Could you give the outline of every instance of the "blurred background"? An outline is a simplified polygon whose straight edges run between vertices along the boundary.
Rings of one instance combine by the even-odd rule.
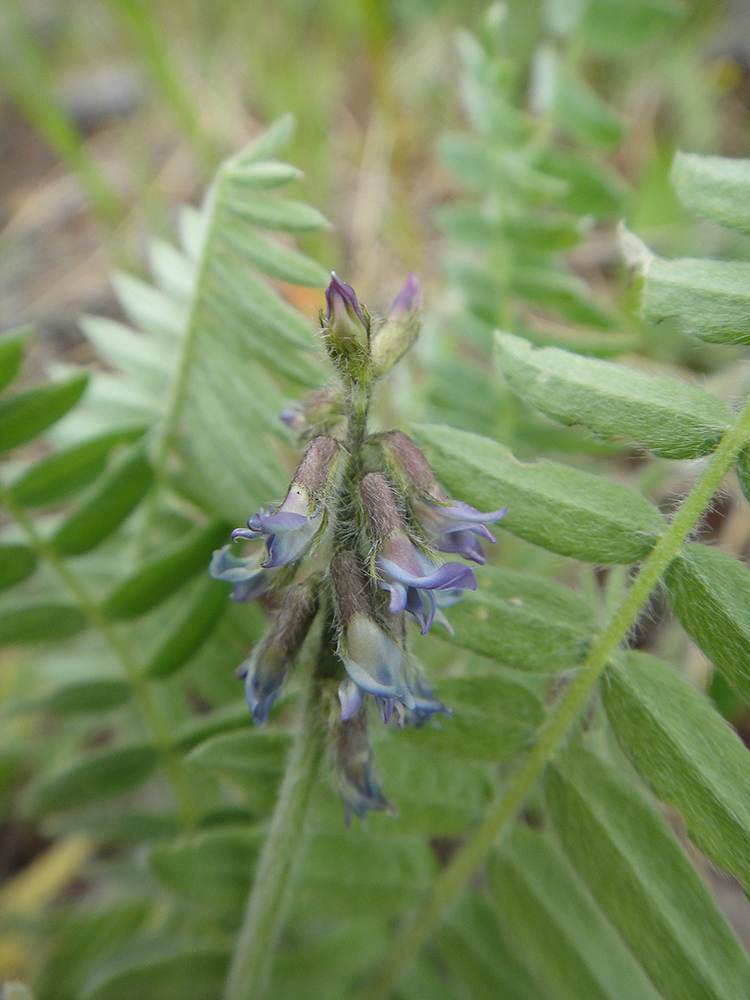
[[[691,347],[667,324],[659,341],[642,342],[635,321],[623,321],[632,293],[620,261],[616,230],[619,218],[659,254],[750,257],[750,241],[689,218],[669,188],[669,169],[676,149],[741,157],[750,155],[750,3],[701,0],[634,0],[620,5],[622,20],[612,20],[602,2],[582,31],[569,29],[578,4],[570,0],[516,0],[489,8],[479,0],[277,0],[276,4],[233,0],[0,0],[0,330],[33,325],[24,378],[31,385],[60,361],[89,365],[97,357],[77,324],[82,313],[124,318],[109,280],[116,269],[147,276],[146,242],[153,236],[175,241],[178,205],[199,204],[218,165],[285,112],[294,114],[297,129],[285,157],[304,172],[291,194],[317,207],[334,225],[298,238],[301,250],[354,285],[362,302],[384,312],[409,270],[419,273],[428,310],[419,377],[412,370],[395,382],[388,405],[396,417],[436,419],[493,435],[522,451],[567,447],[550,427],[530,420],[504,395],[488,417],[482,367],[492,326],[535,331],[537,342],[561,342],[574,335],[579,350],[608,357],[618,351],[585,338],[606,321],[624,338],[614,344],[709,376],[716,367],[711,349]],[[590,301],[566,288],[560,299],[564,325],[535,308],[545,290],[514,287],[512,296],[533,302],[517,312],[504,303],[490,309],[460,266],[461,218],[448,210],[472,185],[472,168],[451,136],[481,131],[474,89],[489,84],[474,67],[465,31],[477,33],[493,56],[491,82],[506,103],[540,124],[534,142],[561,155],[585,153],[575,164],[589,166],[587,197],[562,207],[585,220],[584,237],[565,256],[565,266],[618,315],[596,311]],[[11,753],[0,768],[0,879],[12,880],[50,845],[46,830],[11,808],[28,774]],[[75,876],[85,859],[72,855],[36,890],[35,905],[42,908],[64,883],[75,897]],[[284,285],[284,295],[311,318],[323,302],[321,290]],[[625,479],[642,471],[624,452],[590,445],[573,462],[611,454]],[[551,63],[573,81],[566,104],[549,105]],[[657,464],[655,494],[680,493]],[[19,682],[17,670],[0,674],[0,700]],[[749,534],[744,521],[730,547],[745,552]],[[507,132],[497,139],[514,149],[516,121],[509,115]],[[449,392],[461,393],[462,413]]]

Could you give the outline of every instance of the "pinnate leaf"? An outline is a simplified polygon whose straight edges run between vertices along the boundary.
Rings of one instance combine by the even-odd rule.
[[[228,526],[223,522],[215,522],[207,526],[194,529],[141,569],[117,586],[108,596],[102,606],[103,613],[113,621],[129,620],[140,616],[155,607],[180,588],[199,571],[205,571],[212,551],[219,546],[228,534]]]
[[[442,484],[455,497],[471,503],[481,510],[494,510],[507,505],[509,509],[501,528],[529,541],[564,555],[595,563],[628,563],[646,556],[666,526],[661,515],[644,497],[606,479],[547,460],[525,463],[516,459],[507,447],[488,438],[442,426],[425,425],[415,428],[415,438],[424,446]]]
[[[603,700],[610,723],[623,749],[657,796],[681,810],[692,840],[717,866],[733,873],[746,884],[750,884],[750,754],[735,732],[701,695],[666,664],[650,656],[632,652],[618,654],[609,665],[603,686]]]
[[[500,920],[517,943],[526,960],[558,1000],[658,1000],[659,995],[636,960],[606,918],[567,860],[542,835],[527,828],[514,827],[489,862],[489,882]]]
[[[733,414],[728,406],[708,392],[680,380],[653,376],[614,363],[586,358],[554,347],[535,349],[525,339],[506,333],[496,333],[497,361],[507,382],[525,401],[565,424],[583,424],[607,439],[628,438],[660,455],[677,459],[692,458],[711,453],[717,447],[723,433],[733,423]]]
[[[750,573],[742,563],[716,548],[696,543],[687,543],[665,573],[669,603],[686,632],[706,654],[743,698],[750,700]]]
[[[122,747],[97,753],[76,761],[63,770],[43,778],[35,785],[30,794],[30,806],[34,814],[82,806],[131,791],[144,783],[153,774],[158,762],[158,753],[154,747],[145,744]]]
[[[117,446],[135,441],[144,434],[145,428],[138,427],[131,429],[117,431],[80,443],[45,457],[29,469],[12,484],[11,491],[14,502],[25,507],[57,504],[77,494],[90,484],[104,471],[108,457]]]
[[[732,344],[750,344],[750,264],[744,262],[689,259],[667,260],[656,258],[648,265],[643,297],[643,306],[646,317],[655,322],[672,317],[677,319],[686,331],[708,342]]]
[[[142,450],[138,448],[118,462],[100,478],[90,492],[74,510],[65,517],[52,536],[50,544],[58,554],[65,556],[79,555],[91,550],[113,533],[142,500],[153,482],[154,474]]]
[[[677,152],[672,166],[671,180],[678,196],[685,206],[698,214],[713,219],[722,225],[750,234],[750,160],[744,159]]]
[[[0,544],[0,590],[14,586],[26,579],[34,572],[37,564],[37,558],[33,550],[22,544]]]
[[[544,578],[500,568],[481,567],[477,570],[478,590],[465,595],[461,602],[449,609],[448,615],[455,634],[447,635],[443,629],[438,634],[447,641],[519,670],[549,672],[567,669],[577,665],[584,655],[588,641],[597,624],[590,606],[571,590]]]
[[[86,387],[88,380],[88,375],[79,375],[65,382],[38,387],[0,399],[0,450],[8,450],[30,441],[60,419],[78,402]]]
[[[71,638],[86,629],[89,624],[87,616],[77,606],[61,603],[38,603],[19,606],[0,611],[0,645],[10,645],[60,641]]]
[[[666,823],[621,774],[586,752],[577,750],[566,755],[559,765],[549,770],[546,783],[547,800],[554,828],[572,865],[660,993],[671,1000],[734,1000],[750,992],[750,963]]]

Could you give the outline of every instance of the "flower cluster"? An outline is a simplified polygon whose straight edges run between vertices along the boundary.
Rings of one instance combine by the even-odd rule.
[[[322,642],[335,643],[336,666],[313,677],[324,696],[339,702],[329,726],[336,782],[350,814],[391,807],[380,791],[367,738],[365,697],[371,695],[385,724],[395,714],[399,727],[408,722],[419,725],[437,713],[451,714],[436,697],[406,646],[406,620],[411,615],[425,635],[436,620],[451,630],[443,610],[478,585],[472,567],[457,561],[441,561],[441,552],[483,565],[482,541],[495,542],[487,526],[503,518],[505,509],[483,513],[466,503],[447,498],[425,456],[408,436],[399,431],[368,436],[366,422],[372,385],[401,357],[417,336],[421,306],[419,283],[410,275],[384,322],[376,324],[350,287],[334,275],[326,292],[327,312],[321,314],[321,336],[342,383],[314,393],[306,403],[283,411],[281,419],[309,444],[282,502],[250,516],[246,527],[232,531],[232,542],[215,553],[209,572],[216,578],[232,583],[232,600],[243,602],[261,598],[276,611],[269,629],[238,670],[255,723],[264,723],[322,607],[325,617]],[[313,575],[298,580],[303,558],[330,550]],[[233,542],[264,542],[264,547],[247,557],[233,554]]]

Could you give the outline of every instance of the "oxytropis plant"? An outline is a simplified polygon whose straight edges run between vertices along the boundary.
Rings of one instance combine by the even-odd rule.
[[[373,770],[372,755],[367,738],[365,696],[373,695],[385,724],[395,714],[402,728],[407,721],[418,726],[435,713],[450,713],[434,693],[407,647],[407,615],[413,616],[424,636],[436,620],[451,631],[442,609],[460,599],[461,591],[478,587],[472,568],[458,561],[442,562],[442,553],[484,564],[481,540],[496,541],[486,526],[503,518],[505,509],[483,513],[468,504],[447,498],[425,456],[407,435],[397,430],[373,434],[367,432],[372,390],[415,341],[420,327],[421,297],[418,280],[410,274],[384,321],[376,324],[351,287],[334,274],[326,292],[327,311],[320,314],[321,336],[338,376],[337,383],[314,393],[303,405],[283,411],[280,418],[309,443],[283,501],[250,517],[246,527],[233,530],[231,543],[215,552],[210,571],[215,578],[233,583],[234,601],[261,600],[274,616],[269,629],[238,670],[255,723],[264,723],[319,613],[325,621],[313,681],[326,705],[336,778],[349,815],[389,808]],[[265,541],[265,548],[241,558],[232,551],[240,541]],[[303,560],[318,554],[320,566],[300,579]]]

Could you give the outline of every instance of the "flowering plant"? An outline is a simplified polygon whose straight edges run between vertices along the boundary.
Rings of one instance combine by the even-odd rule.
[[[232,599],[243,602],[274,594],[281,604],[268,631],[239,669],[254,721],[264,723],[322,606],[326,620],[323,642],[334,636],[338,667],[312,678],[324,693],[336,684],[341,713],[329,725],[336,783],[345,802],[347,816],[390,808],[375,776],[363,704],[366,695],[373,695],[385,724],[396,710],[399,725],[422,722],[434,713],[448,713],[408,652],[404,614],[409,612],[426,635],[436,618],[452,632],[442,607],[459,601],[462,590],[476,590],[474,570],[460,562],[440,562],[438,552],[452,553],[482,565],[485,560],[479,540],[496,541],[486,526],[502,519],[508,508],[485,513],[445,495],[423,453],[403,431],[371,436],[366,425],[373,386],[412,345],[419,331],[421,296],[418,280],[410,274],[381,326],[376,326],[351,287],[333,274],[326,292],[327,311],[320,315],[321,336],[342,384],[281,416],[308,445],[281,505],[250,515],[246,527],[233,530],[232,541],[266,541],[266,556],[235,557],[231,543],[214,553],[210,569],[215,578],[233,583]],[[321,554],[330,542],[323,569],[295,583],[306,555]],[[339,424],[341,438],[330,431]]]

